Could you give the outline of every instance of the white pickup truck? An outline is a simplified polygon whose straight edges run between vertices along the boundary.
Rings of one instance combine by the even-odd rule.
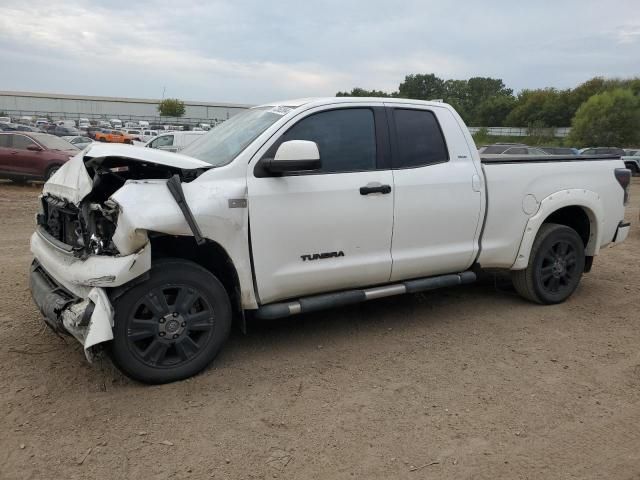
[[[482,160],[465,125],[453,108],[445,104],[401,99],[327,98],[289,101],[252,108],[227,120],[178,154],[127,145],[94,143],[63,166],[45,185],[31,249],[35,257],[30,274],[32,295],[50,327],[78,338],[89,359],[103,346],[123,373],[143,382],[162,383],[186,378],[205,368],[222,348],[234,317],[244,326],[245,316],[270,319],[394,295],[474,282],[478,269],[510,269],[516,289],[527,299],[544,305],[561,302],[571,295],[603,246],[624,241],[630,228],[623,218],[630,173],[618,157],[502,157]]]

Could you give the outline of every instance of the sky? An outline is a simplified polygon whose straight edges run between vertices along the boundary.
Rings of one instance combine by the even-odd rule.
[[[499,78],[516,91],[526,88],[570,88],[594,76],[625,77],[640,75],[640,0],[542,0],[521,2],[495,0],[419,1],[282,0],[168,1],[0,0],[0,90],[8,90],[146,98],[168,97],[192,100],[257,104],[277,100],[315,96],[327,96],[356,87],[394,91],[408,73],[433,73],[443,78],[465,79],[475,75]]]

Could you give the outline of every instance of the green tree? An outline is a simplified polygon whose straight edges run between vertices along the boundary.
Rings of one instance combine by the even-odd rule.
[[[177,99],[168,98],[161,101],[158,107],[158,110],[161,116],[182,117],[185,113],[185,106],[183,102]]]
[[[469,92],[467,80],[455,80],[451,79],[445,81],[443,87],[443,93],[442,97],[445,102],[451,104],[465,121],[469,121],[473,109],[469,101]]]
[[[355,87],[349,92],[344,92],[340,91],[336,93],[336,97],[392,97],[398,94],[392,93],[388,93],[383,91],[377,90],[367,90],[359,87]]]
[[[488,98],[481,102],[476,108],[473,120],[472,121],[474,125],[485,126],[507,126],[505,120],[516,104],[516,101],[514,97],[510,95],[497,95]]]
[[[572,121],[572,128],[569,139],[574,145],[585,146],[593,145],[612,146],[626,146],[640,143],[640,97],[634,94],[631,88],[625,89],[616,89],[593,95],[581,105]]]
[[[404,81],[399,86],[398,96],[402,98],[407,98],[425,100],[430,100],[443,98],[445,93],[444,84],[444,80],[432,74],[411,74],[406,76]]]
[[[524,90],[518,94],[516,104],[505,120],[505,123],[509,126],[526,127],[533,125],[552,127],[570,126],[572,114],[569,104],[569,98],[570,94],[569,90],[557,90],[553,88],[546,88],[548,89]]]

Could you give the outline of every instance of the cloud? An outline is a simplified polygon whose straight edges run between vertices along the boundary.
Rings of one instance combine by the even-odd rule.
[[[335,0],[308,2],[283,0],[274,4],[253,0],[195,2],[107,1],[67,0],[63,7],[51,1],[27,0],[0,6],[0,62],[3,66],[0,89],[30,90],[118,96],[159,97],[165,87],[167,95],[185,99],[258,103],[281,98],[329,95],[356,86],[394,91],[407,73],[434,73],[445,78],[466,78],[479,75],[503,78],[513,89],[549,86],[569,87],[596,75],[623,76],[638,74],[637,45],[640,40],[640,12],[634,0],[613,0],[606,6],[595,0],[516,4],[499,0],[450,4],[432,0],[406,0],[401,3],[376,0],[347,2]]]

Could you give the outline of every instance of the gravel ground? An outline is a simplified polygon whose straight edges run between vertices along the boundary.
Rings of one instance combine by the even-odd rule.
[[[522,301],[503,280],[485,281],[473,286],[380,300],[357,306],[268,323],[250,322],[248,336],[236,332],[213,366],[192,380],[150,388],[127,380],[105,361],[93,366],[86,363],[81,347],[70,338],[59,338],[45,328],[30,298],[27,277],[30,255],[28,246],[39,187],[0,184],[0,284],[1,311],[0,468],[0,479],[130,479],[203,478],[230,479],[473,478],[640,479],[640,231],[638,225],[640,182],[635,178],[627,217],[635,224],[625,244],[603,251],[573,297],[563,305],[543,307]]]

